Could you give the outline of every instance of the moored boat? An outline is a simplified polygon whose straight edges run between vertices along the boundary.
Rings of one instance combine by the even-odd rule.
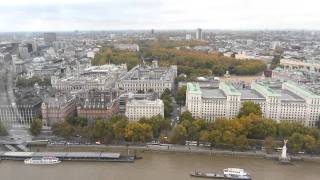
[[[190,173],[190,175],[196,177],[211,178],[220,179],[224,179],[224,175],[215,173],[204,172],[194,171]]]
[[[34,157],[26,159],[24,161],[25,164],[40,165],[50,165],[57,164],[61,162],[58,158],[54,157]]]
[[[228,168],[223,170],[224,176],[229,179],[240,180],[251,180],[251,178],[250,174],[245,171],[244,169],[236,168]]]
[[[208,178],[219,179],[224,179],[241,180],[251,180],[251,175],[242,169],[236,168],[228,168],[223,170],[223,174],[204,172],[194,171],[190,173],[191,176],[196,177]]]

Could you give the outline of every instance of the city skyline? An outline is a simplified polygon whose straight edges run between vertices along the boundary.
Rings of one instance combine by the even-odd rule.
[[[135,30],[156,29],[163,30],[186,29],[195,29],[199,27],[206,29],[247,30],[284,30],[291,29],[320,30],[320,12],[316,10],[319,4],[316,0],[295,1],[278,1],[274,0],[266,1],[241,0],[237,1],[232,0],[218,1],[201,0],[199,1],[163,0],[159,1],[153,0],[139,0],[135,1],[129,0],[114,1],[108,0],[94,0],[90,2],[83,0],[73,0],[65,2],[61,0],[49,1],[31,0],[27,2],[19,0],[10,0],[2,3],[0,7],[0,32],[33,31],[48,31],[97,30]]]

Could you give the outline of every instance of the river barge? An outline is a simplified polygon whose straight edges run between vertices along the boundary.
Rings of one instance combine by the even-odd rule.
[[[55,157],[62,161],[91,161],[95,162],[99,161],[104,162],[134,162],[135,158],[134,156],[124,156],[119,153],[94,152],[0,152],[0,156],[1,160],[10,160],[23,161],[30,158],[37,157]]]
[[[190,173],[191,176],[196,177],[206,178],[219,179],[224,179],[241,180],[251,180],[251,176],[247,172],[242,169],[236,168],[228,168],[223,170],[223,174],[214,173],[204,172],[194,171]]]

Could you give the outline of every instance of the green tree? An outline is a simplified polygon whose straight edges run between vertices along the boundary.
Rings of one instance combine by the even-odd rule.
[[[243,150],[248,148],[248,143],[249,145],[247,137],[245,135],[241,135],[237,137],[236,136],[234,144],[239,147],[239,148]]]
[[[222,143],[231,145],[234,144],[234,143],[236,139],[236,134],[229,130],[225,131],[224,132],[222,138]]]
[[[34,119],[31,124],[30,126],[30,130],[31,134],[35,136],[39,135],[39,134],[41,131],[42,127],[42,123],[41,119]]]
[[[266,137],[266,139],[265,139],[263,144],[265,148],[267,153],[271,153],[275,147],[275,142],[273,137]]]
[[[289,139],[288,143],[289,149],[290,150],[294,153],[296,153],[302,150],[304,143],[304,136],[302,134],[298,133],[293,133]]]
[[[275,55],[273,59],[272,58],[271,67],[269,68],[273,69],[277,67],[279,64],[280,66],[280,62],[281,56],[279,55]]]
[[[192,113],[188,111],[183,112],[180,116],[180,122],[187,121],[192,121],[195,119],[192,117]]]
[[[61,122],[63,123],[57,123],[53,124],[51,128],[53,132],[53,134],[64,137],[64,138],[68,139],[73,135],[74,135],[75,130],[74,129],[70,124],[66,122]]]
[[[315,138],[309,135],[305,135],[304,138],[304,148],[308,153],[312,153],[315,152],[315,151],[317,147],[317,142]]]
[[[209,136],[209,140],[211,144],[211,145],[215,145],[222,144],[223,142],[222,140],[223,134],[222,130],[211,130]]]
[[[186,128],[182,125],[180,124],[176,126],[173,130],[173,134],[171,138],[171,141],[169,142],[180,144],[185,144],[186,139],[187,135],[187,131]]]
[[[278,124],[278,137],[281,138],[285,139],[288,138],[294,133],[306,134],[314,131],[310,131],[310,127],[309,129],[305,127],[301,124],[297,123],[292,123],[284,121]]]
[[[79,126],[83,127],[88,125],[88,120],[86,118],[82,117],[73,116],[69,116],[65,118],[66,122],[73,126]]]
[[[164,115],[167,119],[168,116],[169,118],[173,110],[172,103],[172,101],[171,96],[167,95],[165,95],[161,97],[162,100],[164,104]]]
[[[93,139],[103,141],[104,139],[105,134],[106,136],[107,131],[106,124],[103,120],[99,119],[98,118],[95,122],[95,123],[92,128],[92,134],[91,134]]]
[[[171,96],[171,92],[170,89],[166,88],[162,94],[161,97],[162,100],[164,98],[162,97],[169,96],[170,97]]]
[[[210,140],[210,132],[207,130],[202,130],[201,132],[200,130],[199,141],[204,142],[209,142]]]
[[[2,122],[0,122],[0,136],[6,136],[8,133],[5,126],[4,126]]]
[[[178,91],[176,94],[175,99],[178,105],[179,104],[181,106],[185,105],[186,97],[186,92],[187,88],[186,86],[182,86]]]
[[[206,120],[202,119],[195,119],[197,120],[190,121],[186,120],[181,123],[181,124],[185,126],[187,131],[187,140],[193,140],[197,141],[197,145],[199,145],[200,136],[200,132],[208,129],[208,124]]]
[[[125,131],[128,124],[129,123],[127,119],[125,118],[121,118],[123,119],[119,119],[115,121],[114,121],[112,126],[113,126],[114,135],[116,140],[121,141],[119,140],[124,140],[125,136]]]
[[[41,86],[51,86],[51,82],[50,78],[42,78],[38,76],[32,76],[32,77],[28,79],[26,78],[21,77],[17,78],[16,85],[17,87],[22,88],[31,87],[35,85],[36,83]]]
[[[251,125],[249,131],[248,137],[254,139],[259,139],[263,140],[264,139],[267,137],[276,137],[277,133],[277,124],[275,121],[271,120],[266,120],[264,119],[261,118],[251,121]]]
[[[133,142],[136,142],[140,141],[145,142],[151,139],[152,137],[152,128],[150,125],[146,124],[141,124],[136,122],[133,122],[129,123],[125,131],[125,137],[129,140]]]
[[[170,121],[167,119],[165,119],[159,115],[148,118],[141,118],[139,121],[139,123],[144,124],[148,124],[152,127],[153,133],[153,137],[159,138],[161,132],[167,130],[169,130],[171,127]]]
[[[252,113],[253,114],[255,114],[259,116],[263,116],[262,115],[261,107],[257,104],[253,103],[255,102],[250,101],[246,101],[246,103],[245,101],[240,109],[238,116],[240,118],[244,116],[247,116]]]

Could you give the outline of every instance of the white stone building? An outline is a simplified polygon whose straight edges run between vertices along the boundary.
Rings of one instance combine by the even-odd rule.
[[[289,81],[282,84],[282,88],[271,88],[261,82],[253,82],[251,85],[251,89],[236,89],[230,84],[221,82],[218,89],[200,88],[198,83],[187,83],[186,105],[188,110],[196,117],[204,118],[210,121],[223,117],[230,118],[236,117],[240,109],[243,102],[250,101],[260,105],[263,117],[274,119],[278,121],[298,122],[310,127],[315,127],[320,119],[319,120],[320,112],[320,96],[314,94],[293,82]]]
[[[133,121],[137,121],[144,117],[146,118],[150,118],[150,117],[159,115],[163,117],[164,117],[164,105],[162,100],[160,99],[154,99],[156,100],[148,99],[134,99],[136,98],[130,99],[130,97],[126,105],[126,109],[125,114],[128,118],[128,119]]]
[[[157,61],[153,61],[153,65],[152,66],[142,65],[138,65],[129,71],[126,75],[122,77],[118,83],[119,90],[120,89],[124,90],[127,92],[136,92],[140,91],[149,92],[147,91],[152,90],[155,92],[159,95],[161,95],[166,88],[172,90],[174,86],[174,82],[175,78],[177,75],[177,66],[163,67],[158,67],[158,63]]]
[[[308,61],[297,59],[290,59],[282,58],[284,59],[280,59],[280,65],[281,65],[285,68],[283,69],[292,70],[302,70],[311,71],[320,72],[320,63],[317,61]]]
[[[66,77],[60,78],[56,76],[51,76],[51,83],[53,88],[64,91],[72,91],[96,89],[99,90],[107,90],[111,87],[115,86],[117,80],[121,77],[127,72],[127,68],[125,64],[119,65],[107,64],[109,65],[97,66],[92,66],[85,68],[80,68],[76,69],[72,72],[68,73]]]
[[[114,48],[120,50],[137,51],[138,53],[139,49],[139,45],[137,44],[116,44],[115,43]]]

